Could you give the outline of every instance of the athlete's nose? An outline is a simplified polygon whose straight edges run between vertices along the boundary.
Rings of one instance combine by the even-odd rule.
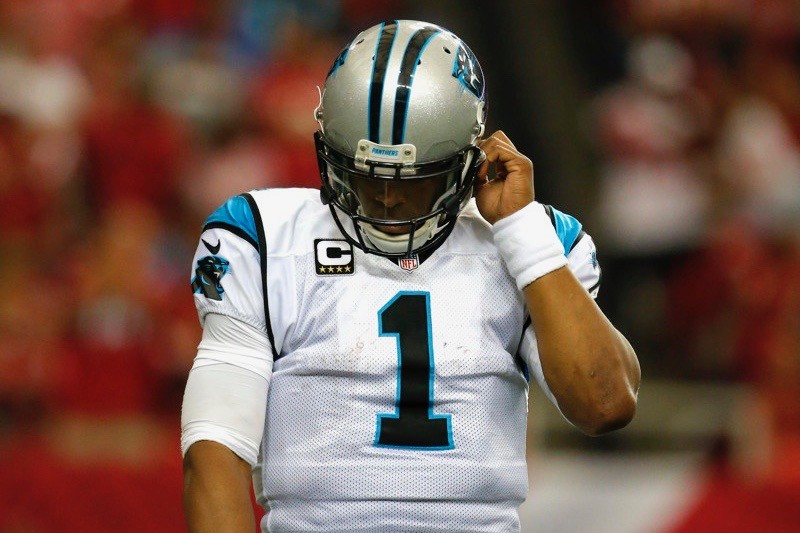
[[[377,201],[389,209],[391,209],[400,204],[405,203],[405,195],[394,187],[389,186],[385,186],[384,189],[376,194],[375,199]]]

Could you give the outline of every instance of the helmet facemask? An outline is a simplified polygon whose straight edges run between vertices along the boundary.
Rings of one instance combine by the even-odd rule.
[[[471,145],[447,159],[416,165],[375,161],[360,162],[333,149],[325,143],[321,133],[317,132],[315,137],[322,188],[322,200],[329,204],[336,222],[346,239],[365,252],[391,257],[409,257],[433,248],[443,241],[452,230],[459,212],[471,197],[472,186],[479,162],[480,149]],[[346,228],[343,220],[352,220],[352,229]]]

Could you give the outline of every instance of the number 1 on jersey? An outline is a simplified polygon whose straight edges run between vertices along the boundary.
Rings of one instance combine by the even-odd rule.
[[[378,314],[380,336],[395,336],[397,343],[398,358],[396,412],[392,414],[377,414],[376,446],[438,450],[453,449],[453,443],[450,414],[433,415],[433,402],[434,361],[432,345],[429,292],[400,292],[381,309]]]

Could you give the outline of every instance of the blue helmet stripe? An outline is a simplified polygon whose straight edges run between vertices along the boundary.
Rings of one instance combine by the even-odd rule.
[[[434,35],[440,30],[431,26],[416,31],[411,38],[402,58],[395,99],[392,140],[392,144],[403,144],[408,111],[409,99],[415,71],[423,51]]]
[[[397,21],[390,23],[383,23],[377,41],[376,49],[373,64],[373,68],[368,105],[368,137],[371,142],[379,143],[380,127],[381,103],[383,96],[385,77],[388,65],[389,57],[397,28]]]

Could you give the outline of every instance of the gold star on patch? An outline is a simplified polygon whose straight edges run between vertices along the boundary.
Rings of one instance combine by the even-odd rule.
[[[329,267],[328,268],[328,273],[332,273],[334,272],[334,268],[331,266]]]
[[[324,266],[320,266],[319,268],[319,272],[321,273],[325,273],[325,268]]]
[[[348,265],[346,266],[345,266],[344,270],[345,272],[349,272],[351,271],[351,267]]]
[[[337,266],[336,270],[338,274],[339,273],[343,271],[343,270],[341,266]]]

